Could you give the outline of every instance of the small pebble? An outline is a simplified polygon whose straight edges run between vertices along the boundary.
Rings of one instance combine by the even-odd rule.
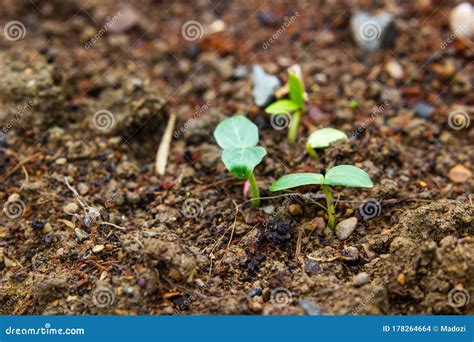
[[[427,119],[430,117],[434,110],[435,109],[431,106],[423,102],[417,102],[415,106],[415,109],[418,116],[422,118]]]
[[[275,209],[273,205],[269,205],[262,208],[262,209],[265,213],[269,215],[273,214],[274,210]]]
[[[450,25],[454,35],[458,35],[464,37],[474,37],[474,7],[467,1],[460,4],[453,9],[450,14]]]
[[[406,283],[406,276],[402,273],[397,277],[397,281],[400,285],[404,286]]]
[[[370,282],[370,278],[369,274],[365,272],[361,272],[356,275],[353,280],[353,284],[355,287],[359,287],[366,284]]]
[[[367,52],[374,52],[382,48],[392,45],[396,37],[396,30],[394,24],[394,14],[386,12],[373,16],[365,12],[358,12],[353,15],[350,25],[352,31],[352,35],[359,48]]]
[[[468,181],[472,176],[472,172],[461,164],[459,164],[455,166],[449,171],[448,176],[452,182],[457,183],[464,183]]]
[[[77,237],[79,241],[83,241],[83,240],[87,239],[88,235],[86,232],[79,228],[75,228],[75,232]]]
[[[393,78],[398,80],[403,78],[404,76],[404,72],[402,67],[395,59],[391,59],[385,64],[385,68],[389,75]]]
[[[67,159],[63,157],[59,158],[54,162],[58,165],[65,165],[67,163]]]
[[[248,71],[246,66],[244,65],[240,65],[236,67],[233,73],[233,77],[237,79],[241,79],[245,78],[248,74]]]
[[[92,250],[94,253],[98,253],[104,250],[105,246],[102,244],[98,245],[95,245]]]
[[[79,207],[76,203],[72,202],[70,203],[69,203],[63,208],[64,212],[71,214],[72,214],[76,213],[79,209]]]
[[[336,236],[337,236],[339,240],[346,240],[352,234],[355,229],[357,225],[358,221],[356,217],[352,217],[347,219],[346,219],[338,223],[335,229]]]
[[[254,65],[252,70],[253,84],[253,93],[254,101],[257,106],[262,107],[266,105],[270,102],[273,97],[274,93],[281,85],[279,79],[275,76],[267,74],[264,70],[260,65]]]
[[[289,213],[292,215],[297,216],[301,215],[303,212],[301,206],[298,204],[290,204],[288,210],[289,208]]]
[[[46,223],[43,228],[42,231],[45,234],[47,234],[53,230],[53,229],[50,223]]]
[[[314,316],[318,316],[322,315],[322,310],[313,302],[309,300],[305,299],[301,299],[298,303],[300,307],[304,310],[307,315]]]
[[[44,223],[38,220],[33,220],[32,224],[32,228],[35,230],[42,230],[44,227]]]
[[[77,187],[79,194],[84,195],[86,195],[89,191],[89,187],[86,183],[82,183],[82,182],[78,184]]]
[[[313,260],[308,260],[305,266],[305,272],[309,274],[309,275],[313,275],[317,274],[321,272],[321,268],[319,263],[317,261]]]
[[[253,297],[257,296],[261,296],[263,292],[262,288],[258,287],[256,288],[254,288],[249,291],[248,296],[252,298]]]

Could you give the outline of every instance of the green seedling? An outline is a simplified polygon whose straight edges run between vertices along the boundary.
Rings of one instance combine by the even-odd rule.
[[[214,132],[214,136],[219,146],[223,149],[222,156],[222,160],[226,167],[232,175],[241,180],[245,179],[249,181],[250,185],[250,191],[252,199],[252,207],[257,208],[260,204],[260,198],[258,186],[253,172],[255,167],[260,163],[266,154],[266,150],[263,147],[257,146],[259,139],[259,135],[257,126],[244,116],[234,116],[223,121],[217,126]]]
[[[289,99],[285,99],[279,100],[266,107],[265,112],[272,115],[290,115],[292,114],[290,124],[288,131],[288,141],[292,144],[296,142],[298,128],[305,102],[304,97],[305,91],[303,83],[299,77],[290,72],[288,81],[289,89]]]
[[[338,140],[347,139],[347,135],[342,131],[332,128],[323,128],[313,132],[309,137],[306,146],[308,152],[314,159],[319,160],[318,154],[316,153],[315,149],[324,149],[330,146],[330,144]]]
[[[335,212],[334,201],[329,186],[363,187],[369,188],[373,187],[373,183],[367,173],[361,169],[350,165],[339,165],[328,170],[325,175],[314,173],[301,173],[286,175],[277,180],[271,187],[270,191],[274,192],[306,185],[322,185],[322,189],[326,199],[327,204],[328,222],[329,227],[334,228],[336,223],[335,218]]]

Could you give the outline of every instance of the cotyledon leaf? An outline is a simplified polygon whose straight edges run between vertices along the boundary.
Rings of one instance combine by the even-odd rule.
[[[313,148],[324,148],[329,147],[332,142],[343,139],[347,139],[347,134],[341,131],[334,128],[328,127],[317,130],[310,135],[308,139],[308,144]]]
[[[306,185],[311,185],[315,184],[318,185],[323,184],[324,178],[323,174],[309,173],[294,173],[296,174],[291,174],[283,176],[280,178],[271,186],[270,191],[275,192],[273,191],[278,191],[296,187]]]
[[[254,123],[244,116],[239,115],[227,119],[221,122],[214,131],[214,136],[219,146],[223,149],[240,148],[253,147],[257,145],[259,139],[258,128]]]
[[[363,170],[354,166],[350,165],[340,165],[332,168],[328,170],[326,174],[324,179],[323,184],[330,185],[337,185],[351,187],[365,187],[370,188],[374,186],[368,174]]]
[[[266,153],[265,148],[258,146],[251,146],[253,147],[240,148],[236,148],[224,149],[222,155],[222,159],[224,163],[227,168],[231,173],[233,175],[239,179],[247,179],[254,169],[262,160]]]

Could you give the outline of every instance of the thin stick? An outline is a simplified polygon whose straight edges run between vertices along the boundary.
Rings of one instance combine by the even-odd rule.
[[[170,149],[171,141],[176,119],[176,114],[172,112],[168,121],[167,126],[163,135],[162,140],[158,149],[156,157],[155,168],[156,172],[160,175],[164,175],[166,171],[167,162]]]

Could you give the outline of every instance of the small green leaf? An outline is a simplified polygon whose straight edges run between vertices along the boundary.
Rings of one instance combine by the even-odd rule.
[[[298,105],[299,108],[303,108],[305,100],[304,99],[304,86],[302,81],[299,77],[292,73],[291,74],[290,72],[288,81],[289,87],[290,98],[294,103]]]
[[[214,136],[219,146],[223,149],[252,147],[257,145],[259,138],[258,129],[255,124],[244,116],[239,115],[227,119],[221,122],[214,131]]]
[[[310,135],[308,139],[308,144],[313,148],[324,148],[329,147],[332,142],[343,139],[347,139],[347,135],[342,131],[333,128],[327,127],[329,128],[324,128],[317,130]]]
[[[370,188],[374,186],[369,176],[366,172],[361,169],[354,166],[348,165],[340,165],[330,169],[325,175],[325,178],[323,184],[330,185],[338,185],[350,187],[365,187]]]
[[[299,109],[298,105],[292,101],[287,99],[282,99],[284,100],[279,100],[266,107],[265,112],[269,114],[278,115],[285,114],[289,114]]]
[[[306,185],[310,185],[314,184],[318,185],[323,184],[324,179],[323,175],[319,174],[311,173],[297,173],[295,174],[291,174],[283,176],[274,183],[272,185],[270,189],[273,192],[301,186]]]
[[[266,150],[262,147],[256,146],[251,147],[224,149],[222,155],[222,159],[225,165],[232,175],[240,179],[247,179],[257,165],[261,162],[263,158],[266,154]]]

